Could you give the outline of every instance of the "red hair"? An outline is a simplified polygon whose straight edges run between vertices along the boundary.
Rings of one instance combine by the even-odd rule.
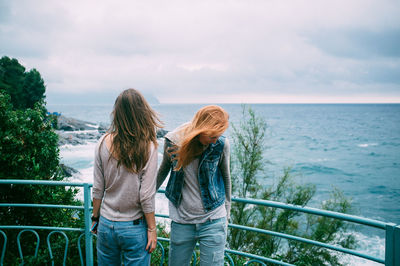
[[[176,171],[188,165],[195,157],[200,155],[203,151],[203,146],[198,140],[198,136],[201,134],[205,134],[209,136],[216,136],[221,135],[225,132],[229,125],[229,115],[224,109],[219,106],[215,105],[210,105],[202,108],[196,113],[192,120],[183,130],[183,138],[178,144],[178,148],[176,152],[177,156],[177,160]]]

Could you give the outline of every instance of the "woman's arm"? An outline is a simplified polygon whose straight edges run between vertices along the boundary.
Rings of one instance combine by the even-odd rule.
[[[92,217],[95,218],[99,218],[100,214],[101,199],[97,199],[93,198],[93,206]],[[98,221],[92,221],[92,225],[91,228],[94,228],[92,232],[95,234],[97,234],[97,227],[94,227],[95,223],[98,223]]]
[[[145,166],[139,175],[140,181],[139,194],[139,198],[142,210],[145,213],[150,213],[155,211],[155,205],[156,183],[156,178],[158,159],[158,152],[156,147],[152,145],[150,154],[149,159]]]
[[[164,149],[163,155],[163,159],[157,174],[157,182],[156,189],[158,190],[166,178],[169,172],[170,172],[171,166],[172,165],[169,152],[168,153],[169,146],[168,144],[170,143],[168,139],[165,139],[164,144],[164,146],[163,151]]]
[[[220,164],[220,168],[222,175],[224,183],[225,191],[225,198],[226,196],[225,202],[225,206],[227,214],[227,220],[231,219],[230,218],[231,200],[231,186],[230,165],[230,145],[228,139],[226,137]]]
[[[96,146],[95,151],[94,167],[93,178],[93,186],[92,190],[93,198],[93,206],[92,217],[97,218],[99,218],[100,214],[100,209],[102,200],[104,193],[104,188],[105,184],[104,175],[102,164],[101,156],[100,151],[101,153],[101,146],[103,141],[103,137],[98,143]],[[96,221],[92,221],[92,229],[96,222]],[[97,234],[97,229],[93,229],[93,233]]]
[[[150,254],[156,247],[157,241],[157,237],[155,217],[155,205],[156,183],[156,177],[158,158],[158,152],[156,147],[152,146],[150,155],[149,160],[146,164],[145,168],[143,169],[143,173],[141,177],[141,181],[139,193],[141,206],[147,223],[148,229],[148,239],[146,249]]]
[[[146,251],[147,249],[149,253],[151,253],[155,250],[157,243],[157,234],[155,218],[155,213],[154,212],[150,213],[144,213],[147,224],[148,227],[147,232],[148,239],[146,247]]]

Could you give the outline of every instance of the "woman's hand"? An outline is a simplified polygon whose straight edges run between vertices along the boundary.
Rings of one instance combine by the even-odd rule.
[[[91,231],[92,233],[97,234],[98,221],[94,221],[92,222]]]
[[[150,253],[151,253],[155,250],[157,243],[157,231],[155,219],[155,213],[153,212],[149,213],[144,213],[147,225],[147,233],[148,239],[146,247],[146,250]]]
[[[154,230],[150,231],[148,230],[147,234],[148,236],[148,240],[147,244],[146,249],[149,253],[152,253],[155,249],[157,245],[157,232],[154,227]]]

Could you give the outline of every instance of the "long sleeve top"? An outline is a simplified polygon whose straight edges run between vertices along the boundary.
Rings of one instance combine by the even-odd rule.
[[[150,156],[144,168],[137,174],[127,170],[123,165],[117,166],[117,160],[113,157],[108,149],[103,135],[95,149],[94,171],[93,194],[93,198],[102,200],[100,211],[101,215],[110,220],[117,221],[128,221],[138,219],[145,213],[149,213],[154,212],[155,208],[156,178],[157,168],[157,149],[152,143],[150,147]]]

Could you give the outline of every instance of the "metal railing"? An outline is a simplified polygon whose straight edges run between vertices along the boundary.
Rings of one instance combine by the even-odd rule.
[[[7,236],[2,229],[20,229],[17,240],[19,253],[20,257],[23,263],[24,258],[20,242],[20,238],[23,233],[30,232],[36,236],[37,240],[36,255],[39,244],[39,237],[35,230],[49,230],[50,232],[47,237],[47,244],[51,260],[53,257],[50,238],[54,234],[59,234],[63,236],[65,240],[65,249],[63,263],[65,265],[69,240],[63,231],[75,231],[82,232],[78,239],[78,249],[82,265],[93,265],[93,242],[90,230],[91,221],[90,216],[92,208],[91,203],[90,190],[93,184],[56,181],[22,180],[8,179],[10,180],[0,180],[0,184],[29,185],[70,186],[79,187],[83,188],[84,201],[82,206],[44,204],[0,203],[0,207],[48,208],[78,209],[84,212],[84,228],[53,227],[45,226],[0,225],[0,239],[3,239],[3,244],[0,248],[0,265],[3,265],[3,261],[6,254],[7,246]],[[300,237],[277,232],[230,223],[228,227],[278,237],[310,244],[351,255],[390,266],[396,266],[400,265],[400,226],[392,223],[387,223],[361,217],[329,211],[265,200],[261,200],[237,198],[232,198],[233,202],[290,210],[337,219],[380,229],[385,231],[385,258],[379,258],[353,250],[308,239]],[[279,265],[293,265],[281,261],[236,250],[226,249],[225,256],[230,265],[235,265],[230,255],[231,254],[237,255],[249,258],[245,265],[256,263],[263,265],[266,263],[271,263]],[[161,243],[170,241],[166,238],[158,237],[158,244],[161,254],[161,266],[164,259],[164,247]],[[80,243],[83,236],[85,240],[85,264]],[[168,215],[157,214],[156,217],[168,218]],[[194,264],[196,261],[196,255],[194,252]],[[164,193],[164,190],[159,190],[160,193]]]
[[[80,247],[80,240],[84,235],[85,243],[85,257],[86,265],[93,265],[93,252],[92,233],[90,232],[91,218],[90,220],[92,207],[91,206],[90,188],[92,187],[92,184],[86,183],[69,182],[59,181],[26,180],[25,180],[13,179],[0,180],[0,184],[27,185],[63,186],[82,187],[84,197],[83,206],[64,205],[44,204],[0,203],[0,207],[14,207],[37,208],[55,208],[84,210],[84,220],[85,228],[54,227],[48,226],[34,226],[12,225],[0,225],[0,233],[3,237],[4,241],[0,261],[0,265],[3,265],[4,258],[6,253],[7,241],[7,236],[1,229],[21,229],[21,231],[18,235],[17,243],[20,257],[23,264],[24,258],[20,242],[21,235],[25,232],[31,232],[37,237],[37,243],[35,251],[35,255],[36,257],[40,239],[36,231],[37,230],[51,230],[47,237],[47,241],[50,257],[52,260],[53,258],[52,251],[50,242],[50,238],[52,234],[58,233],[64,236],[66,240],[65,251],[63,260],[63,264],[65,266],[68,243],[68,237],[62,232],[67,231],[73,231],[82,232],[81,236],[78,239],[78,244],[81,263],[83,266],[83,256]],[[52,264],[54,265],[54,260]]]

